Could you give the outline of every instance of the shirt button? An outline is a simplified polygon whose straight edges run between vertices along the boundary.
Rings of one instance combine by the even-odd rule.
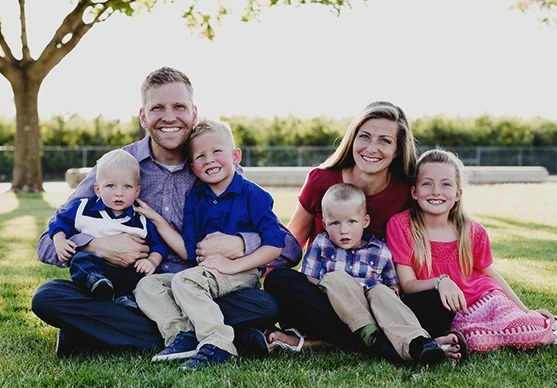
[[[217,200],[215,200],[214,199],[213,204],[217,204]]]
[[[351,271],[353,267],[351,266],[349,266],[349,268]]]
[[[169,207],[165,207],[164,209],[165,211],[169,211]]]
[[[334,253],[331,257],[333,260],[335,257]]]

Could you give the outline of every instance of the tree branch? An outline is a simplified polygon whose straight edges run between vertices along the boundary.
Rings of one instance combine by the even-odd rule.
[[[80,0],[73,11],[67,15],[49,43],[46,46],[36,64],[38,73],[38,77],[43,77],[67,55],[79,42],[94,24],[98,23],[100,19],[109,8],[108,1],[103,3],[99,2],[95,3],[91,0]],[[83,15],[90,7],[97,13],[92,21],[88,23],[83,22]],[[64,39],[71,34],[71,37],[64,43]],[[113,10],[103,19],[104,20],[112,14]]]
[[[20,22],[21,32],[22,54],[22,61],[30,61],[31,57],[28,43],[28,39],[26,25],[25,1],[26,0],[19,0],[20,12]]]
[[[12,63],[16,61],[15,57],[14,57],[10,47],[9,46],[4,37],[1,29],[2,25],[0,21],[0,47],[4,53],[4,57],[0,57],[0,59],[4,60],[4,63]]]

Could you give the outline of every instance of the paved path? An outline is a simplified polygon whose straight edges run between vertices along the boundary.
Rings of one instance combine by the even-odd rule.
[[[66,182],[44,182],[43,187],[46,192],[68,192],[68,194],[71,190],[69,186]],[[3,193],[8,191],[11,187],[11,183],[0,183],[0,193]]]

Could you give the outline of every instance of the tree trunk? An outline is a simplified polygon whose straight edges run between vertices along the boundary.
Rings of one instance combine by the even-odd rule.
[[[17,192],[33,192],[35,193],[44,191],[42,184],[42,172],[40,155],[41,151],[39,131],[38,96],[41,81],[34,79],[30,79],[24,75],[12,84],[15,99],[16,111],[16,129],[14,163],[12,186],[11,190]]]

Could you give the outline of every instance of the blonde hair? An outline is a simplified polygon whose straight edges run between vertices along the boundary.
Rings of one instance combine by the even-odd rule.
[[[322,199],[322,209],[323,217],[327,218],[327,212],[332,208],[341,204],[347,204],[355,206],[353,207],[358,207],[365,213],[367,212],[366,197],[363,191],[355,185],[346,183],[340,183],[332,186],[327,190]]]
[[[104,171],[115,169],[115,170],[126,169],[130,169],[137,175],[137,179],[139,180],[140,174],[140,167],[138,162],[135,157],[128,152],[122,149],[117,149],[108,152],[101,157],[97,162],[96,179],[98,181],[103,178]]]
[[[390,172],[397,176],[409,178],[413,176],[417,157],[415,142],[409,123],[403,110],[399,107],[387,101],[377,101],[368,105],[353,119],[341,141],[339,146],[332,155],[320,165],[320,167],[330,169],[342,169],[351,167],[355,165],[353,153],[353,145],[357,134],[362,125],[370,119],[385,119],[397,123],[397,155],[393,160],[389,168]]]
[[[470,226],[471,218],[465,210],[463,209],[462,197],[457,201],[449,212],[448,220],[454,224],[458,237],[459,267],[465,278],[469,277],[472,272],[473,264],[473,257],[471,245]],[[417,201],[413,199],[410,209],[410,219],[414,243],[413,251],[414,261],[414,271],[419,272],[426,264],[429,274],[431,274],[432,268],[432,258],[431,249],[423,217],[423,211],[419,206]],[[464,184],[463,168],[464,166],[460,159],[453,153],[439,149],[436,149],[427,151],[421,155],[416,164],[416,175],[414,181],[415,187],[420,172],[425,165],[433,163],[438,163],[450,166],[454,169],[457,190],[461,190]]]
[[[185,74],[180,71],[173,68],[167,67],[162,67],[162,68],[155,70],[148,75],[143,82],[141,88],[141,92],[143,108],[146,107],[148,91],[152,88],[176,82],[183,82],[186,86],[193,99],[193,88],[192,84],[189,79]]]
[[[214,133],[219,135],[226,139],[230,143],[232,148],[236,148],[232,131],[228,123],[220,120],[213,120],[206,118],[201,118],[198,123],[193,129],[188,139],[188,150],[191,155],[191,151],[189,148],[192,139],[208,133]]]

